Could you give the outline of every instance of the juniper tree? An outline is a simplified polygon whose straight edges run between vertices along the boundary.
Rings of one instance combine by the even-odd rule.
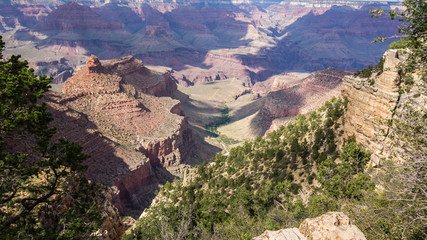
[[[0,35],[0,184],[0,231],[3,239],[39,239],[43,237],[62,239],[91,238],[91,234],[98,229],[102,221],[96,200],[100,195],[99,188],[82,177],[87,167],[81,163],[89,156],[83,154],[81,145],[62,139],[51,141],[56,129],[50,126],[53,119],[47,108],[46,104],[40,101],[48,90],[52,78],[44,76],[36,76],[33,69],[29,68],[27,61],[21,61],[19,56],[11,56],[8,60],[3,59],[2,50],[4,43]]]

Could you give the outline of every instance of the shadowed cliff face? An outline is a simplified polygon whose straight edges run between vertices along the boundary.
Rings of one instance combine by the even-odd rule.
[[[260,112],[265,120],[271,123],[267,132],[267,133],[277,129],[285,120],[300,114],[306,114],[322,106],[324,102],[340,95],[341,89],[342,79],[346,76],[350,75],[353,72],[337,70],[329,67],[328,69],[317,71],[305,78],[294,83],[286,81],[284,84],[278,81],[273,84],[272,88],[276,89],[281,88],[280,90],[270,92],[265,98],[264,104]]]
[[[318,15],[311,12],[300,18],[292,24],[285,28],[282,33],[284,37],[274,47],[263,50],[264,54],[260,55],[252,55],[242,56],[244,65],[262,65],[264,70],[258,73],[261,81],[267,77],[285,70],[297,70],[310,72],[323,69],[330,67],[343,70],[354,70],[366,67],[367,65],[376,63],[388,46],[390,42],[380,43],[371,43],[377,36],[391,36],[397,33],[396,23],[385,17],[379,18],[371,18],[369,14],[369,10],[379,7],[374,5],[364,7],[360,9],[353,9],[349,7],[334,7],[322,14]]]
[[[92,8],[74,3],[68,3],[60,6],[45,16],[49,7],[37,14],[29,9],[38,9],[33,5],[7,5],[9,10],[3,9],[1,21],[6,40],[11,39],[5,54],[18,53],[30,61],[39,73],[54,74],[58,83],[71,75],[72,69],[83,63],[84,59],[91,54],[95,54],[104,60],[132,54],[143,60],[146,64],[170,67],[172,77],[181,84],[188,85],[204,82],[236,77],[249,86],[285,71],[297,70],[310,72],[330,67],[346,70],[353,70],[366,66],[379,58],[388,44],[370,44],[374,37],[394,35],[397,23],[382,18],[371,20],[368,10],[379,6],[372,6],[359,9],[348,7],[332,7],[326,4],[320,4],[316,7],[299,3],[289,3],[275,6],[274,2],[262,6],[247,4],[242,5],[224,4],[168,4],[158,3],[154,4],[137,3],[126,5],[109,4],[96,6]],[[11,31],[17,26],[15,22],[22,23],[23,28],[16,32]],[[34,19],[24,23],[27,18]]]

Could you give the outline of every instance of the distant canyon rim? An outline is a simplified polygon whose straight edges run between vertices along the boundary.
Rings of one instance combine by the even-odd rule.
[[[190,86],[198,83],[233,78],[237,78],[249,87],[258,82],[264,82],[277,75],[286,72],[304,72],[309,73],[331,67],[341,70],[357,70],[376,63],[391,42],[371,44],[377,36],[391,36],[397,33],[397,21],[392,21],[386,17],[372,19],[368,11],[377,8],[398,10],[402,8],[398,2],[352,1],[196,1],[91,1],[85,0],[69,1],[59,1],[27,0],[17,1],[1,0],[0,5],[0,33],[6,42],[5,55],[19,54],[29,61],[30,66],[34,68],[37,74],[46,74],[54,77],[54,83],[62,83],[85,64],[86,58],[93,54],[103,60],[130,55],[142,60],[145,65],[160,66],[163,71],[168,71],[172,78],[181,85]]]

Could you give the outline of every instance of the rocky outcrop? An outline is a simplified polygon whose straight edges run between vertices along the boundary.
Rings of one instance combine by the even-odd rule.
[[[384,71],[380,74],[374,73],[370,79],[350,76],[344,78],[342,86],[342,96],[348,100],[348,104],[347,111],[345,115],[344,134],[346,137],[354,135],[358,143],[372,153],[371,160],[371,165],[374,166],[381,164],[381,159],[389,154],[390,152],[384,143],[388,141],[388,136],[389,130],[388,121],[392,119],[396,107],[399,101],[399,92],[400,76],[397,70],[397,65],[403,60],[397,50],[388,50],[384,55],[385,60],[384,65]]]
[[[63,92],[69,97],[107,93],[118,93],[122,87],[125,92],[137,98],[142,94],[149,94],[157,97],[164,96],[169,96],[178,89],[176,84],[167,73],[163,74],[156,73],[148,69],[143,65],[142,61],[131,56],[122,57],[101,63],[96,56],[92,55],[88,58],[86,65],[85,70],[77,73],[64,84]]]
[[[111,240],[120,239],[123,234],[124,234],[125,230],[125,226],[122,221],[118,211],[112,204],[111,205],[112,201],[113,195],[111,191],[104,191],[103,196],[107,197],[102,201],[99,202],[103,205],[99,207],[103,210],[101,213],[104,220],[101,225],[101,228],[96,235],[101,239],[106,240]]]
[[[306,240],[307,238],[303,235],[301,233],[298,229],[299,228],[289,228],[287,229],[283,229],[276,231],[266,231],[261,235],[252,239],[253,240]]]
[[[96,73],[100,72],[101,68],[102,68],[101,64],[99,60],[95,55],[91,55],[88,59],[86,65],[86,71],[89,73]]]
[[[155,181],[152,167],[148,158],[143,154],[128,148],[113,141],[101,133],[93,122],[88,119],[86,115],[81,114],[70,108],[61,104],[62,96],[51,91],[45,99],[50,111],[54,118],[53,125],[57,130],[55,138],[65,137],[71,141],[80,143],[84,147],[84,152],[91,157],[84,162],[88,167],[85,177],[93,181],[98,182],[115,189],[111,201],[121,214],[126,214],[127,212],[125,205],[133,195],[139,194],[139,188]]]
[[[331,68],[329,68],[324,70],[315,72],[309,76],[301,80],[285,81],[280,81],[273,84],[274,88],[282,88],[281,90],[270,92],[265,98],[265,102],[263,107],[260,111],[266,120],[271,121],[278,118],[282,118],[292,116],[299,114],[304,114],[313,110],[321,106],[325,101],[330,99],[335,96],[339,96],[341,87],[342,78],[346,75],[348,75],[352,72],[338,70]]]
[[[168,75],[154,72],[143,66],[142,61],[129,56],[108,61],[101,61],[93,54],[88,60],[85,68],[77,72],[65,82],[62,95],[51,93],[47,97],[50,110],[55,118],[54,124],[58,130],[57,137],[64,136],[83,145],[85,152],[92,157],[85,162],[89,167],[85,177],[111,187],[115,191],[112,201],[122,214],[141,214],[134,209],[141,210],[148,206],[158,184],[156,168],[164,168],[181,163],[190,149],[190,145],[192,140],[191,133],[187,128],[186,120],[180,108],[180,101],[166,97],[176,91],[177,87]]]
[[[113,72],[118,75],[122,77],[125,91],[134,96],[138,98],[138,93],[143,93],[151,95],[158,97],[165,96],[170,96],[177,90],[177,86],[168,73],[160,74],[152,71],[148,69],[143,65],[142,61],[131,56],[126,56],[128,57],[123,57],[104,62],[103,65],[107,71]]]
[[[308,239],[313,240],[336,239],[345,240],[364,240],[366,239],[364,235],[357,226],[353,225],[348,217],[343,212],[329,212],[316,218],[305,219],[301,224],[299,228],[285,229],[277,231],[267,231],[257,237],[253,238],[253,240],[304,240]]]
[[[309,239],[315,240],[318,239],[333,239],[364,240],[366,239],[364,235],[357,226],[352,224],[348,216],[341,212],[329,212],[319,217],[306,219],[300,224],[299,230],[300,232]]]

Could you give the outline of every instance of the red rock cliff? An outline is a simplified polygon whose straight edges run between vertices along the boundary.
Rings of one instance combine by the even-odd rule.
[[[115,195],[113,201],[122,214],[133,214],[135,209],[148,206],[158,184],[155,172],[155,166],[167,167],[181,163],[189,150],[191,142],[191,133],[187,128],[186,120],[180,109],[180,102],[169,97],[178,88],[167,74],[160,74],[147,69],[141,61],[130,56],[101,62],[93,54],[87,61],[86,68],[76,73],[64,84],[63,95],[52,95],[49,103],[53,112],[59,120],[54,123],[58,126],[58,135],[68,137],[74,141],[80,142],[92,157],[87,162],[89,168],[87,174],[88,178],[101,182],[115,189]]]

